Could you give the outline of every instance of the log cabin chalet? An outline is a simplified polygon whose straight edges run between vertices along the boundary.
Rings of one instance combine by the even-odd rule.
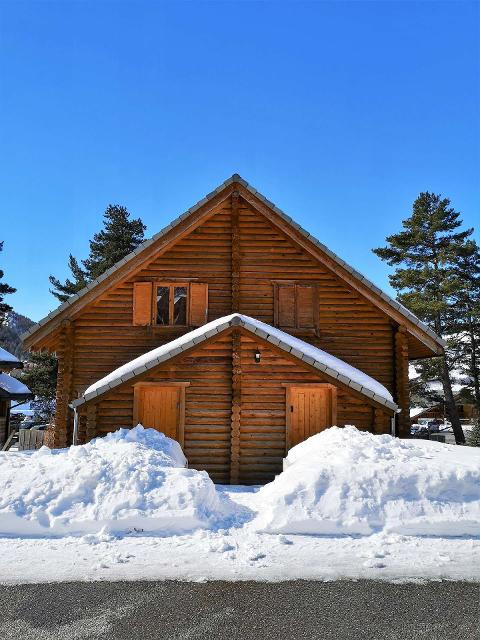
[[[281,469],[283,456],[290,447],[331,425],[351,424],[370,432],[409,435],[408,360],[435,356],[443,352],[443,343],[427,326],[318,241],[236,174],[31,329],[24,337],[26,348],[55,352],[59,361],[56,414],[48,436],[50,446],[63,447],[139,423],[159,429],[180,442],[191,467],[206,470],[215,481],[225,483],[261,483],[271,480]]]

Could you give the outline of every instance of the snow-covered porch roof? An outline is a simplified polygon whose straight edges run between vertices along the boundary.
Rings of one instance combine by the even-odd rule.
[[[4,373],[0,373],[0,399],[5,400],[23,400],[32,399],[34,396],[28,387],[14,377]]]
[[[210,322],[166,344],[160,346],[140,356],[116,369],[106,376],[88,387],[81,397],[72,402],[71,406],[75,408],[100,396],[112,389],[150,370],[162,363],[232,327],[241,327],[262,339],[269,342],[328,376],[342,383],[381,405],[393,411],[398,409],[389,391],[380,383],[360,370],[332,355],[302,340],[258,320],[241,314],[235,313]]]
[[[22,368],[23,364],[18,358],[6,350],[0,347],[0,371],[4,370],[8,370],[16,368]]]

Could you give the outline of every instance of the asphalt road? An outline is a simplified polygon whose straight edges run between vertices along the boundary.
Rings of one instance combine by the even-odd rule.
[[[297,581],[278,583],[227,582],[197,583],[157,582],[125,582],[67,583],[0,587],[0,639],[5,640],[113,640],[198,640],[202,639],[247,640],[345,639],[418,640],[480,640],[480,585],[457,582],[443,582],[398,585],[371,581],[325,583]]]

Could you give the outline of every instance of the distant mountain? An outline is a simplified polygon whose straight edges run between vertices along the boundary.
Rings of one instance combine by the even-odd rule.
[[[25,359],[26,355],[22,348],[20,336],[31,327],[35,323],[27,317],[12,311],[8,312],[3,322],[0,326],[0,346],[16,356],[20,359]]]

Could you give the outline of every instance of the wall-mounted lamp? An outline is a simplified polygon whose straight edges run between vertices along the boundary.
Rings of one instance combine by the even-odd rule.
[[[260,363],[261,357],[261,355],[259,349],[257,348],[254,354],[254,359],[255,363]]]

